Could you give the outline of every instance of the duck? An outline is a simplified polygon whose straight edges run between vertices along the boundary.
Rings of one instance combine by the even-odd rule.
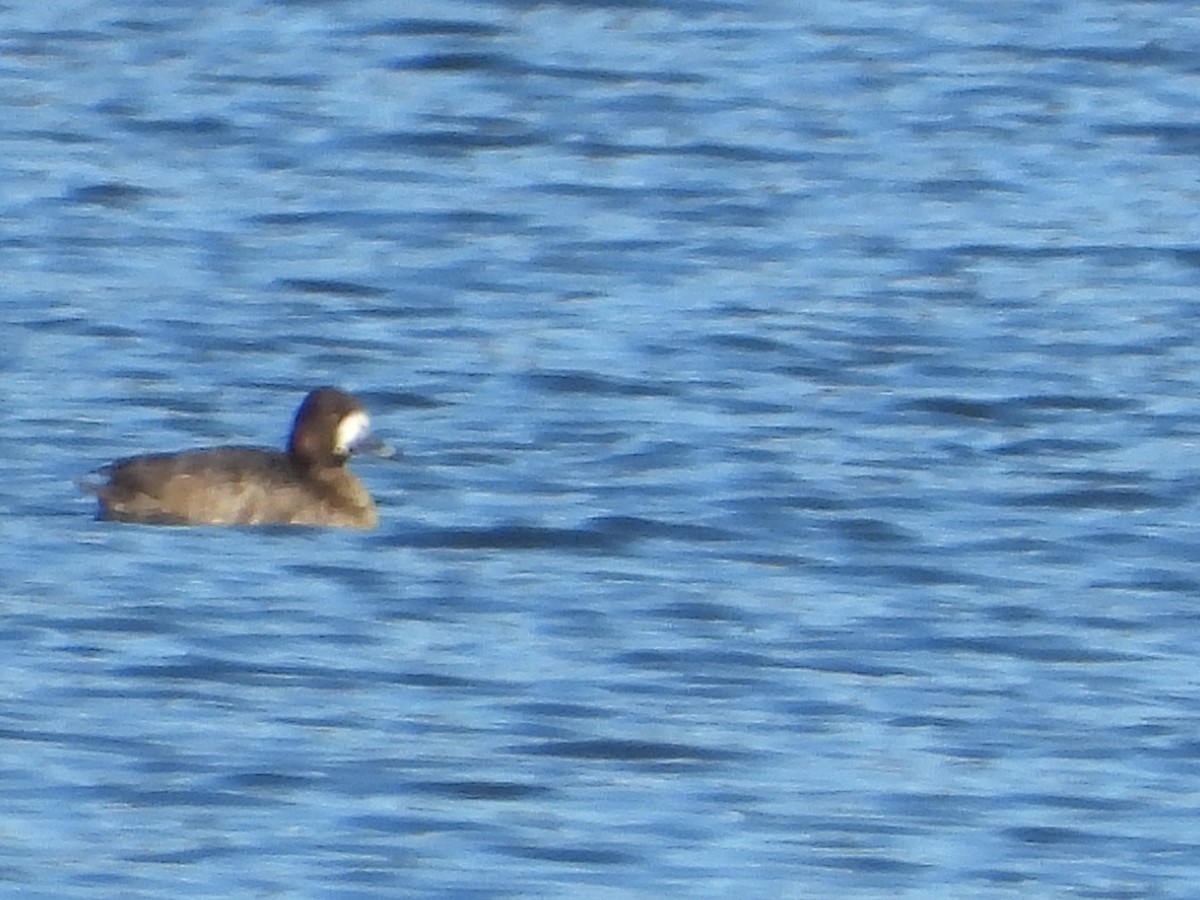
[[[119,459],[96,471],[107,480],[80,485],[98,498],[100,520],[153,525],[244,526],[288,525],[360,529],[376,528],[379,519],[371,494],[346,465],[353,454],[372,451],[386,456],[386,448],[371,436],[369,417],[360,400],[339,388],[326,386],[308,392],[295,415],[285,450],[248,446],[229,446],[141,455]]]

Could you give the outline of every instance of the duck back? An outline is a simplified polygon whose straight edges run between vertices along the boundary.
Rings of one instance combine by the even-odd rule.
[[[88,486],[99,497],[102,519],[149,524],[257,525],[280,524],[367,528],[378,524],[374,505],[363,484],[343,466],[328,469],[300,470],[286,453],[255,447],[229,447],[168,454],[155,454],[119,460],[101,470],[110,478],[106,484]]]

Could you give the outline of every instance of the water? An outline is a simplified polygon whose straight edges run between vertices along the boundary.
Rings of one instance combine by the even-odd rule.
[[[0,563],[0,881],[4,893],[34,898],[149,897],[1191,897],[1197,878],[1197,468],[1196,56],[1200,18],[1188,4],[573,2],[436,3],[18,4],[0,20],[0,308],[3,312]],[[357,391],[401,458],[358,463],[384,520],[374,534],[145,528],[98,522],[73,481],[118,455],[219,443],[278,443],[303,392],[328,382]]]

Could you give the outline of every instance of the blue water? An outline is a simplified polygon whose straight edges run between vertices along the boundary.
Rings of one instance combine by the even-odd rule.
[[[1191,898],[1199,877],[1200,465],[1200,218],[1197,201],[1200,16],[1189,3],[782,3],[721,0],[11,4],[0,18],[0,548],[0,894],[30,898],[256,897]],[[357,392],[401,457],[356,463],[381,506],[379,531],[155,529],[99,522],[74,481],[115,456],[220,443],[280,443],[303,392],[330,382]]]

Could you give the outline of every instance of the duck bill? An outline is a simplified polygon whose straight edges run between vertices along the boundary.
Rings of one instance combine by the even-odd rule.
[[[396,450],[385,442],[371,434],[367,433],[354,441],[348,448],[351,455],[369,455],[384,458],[390,458],[397,455]]]

